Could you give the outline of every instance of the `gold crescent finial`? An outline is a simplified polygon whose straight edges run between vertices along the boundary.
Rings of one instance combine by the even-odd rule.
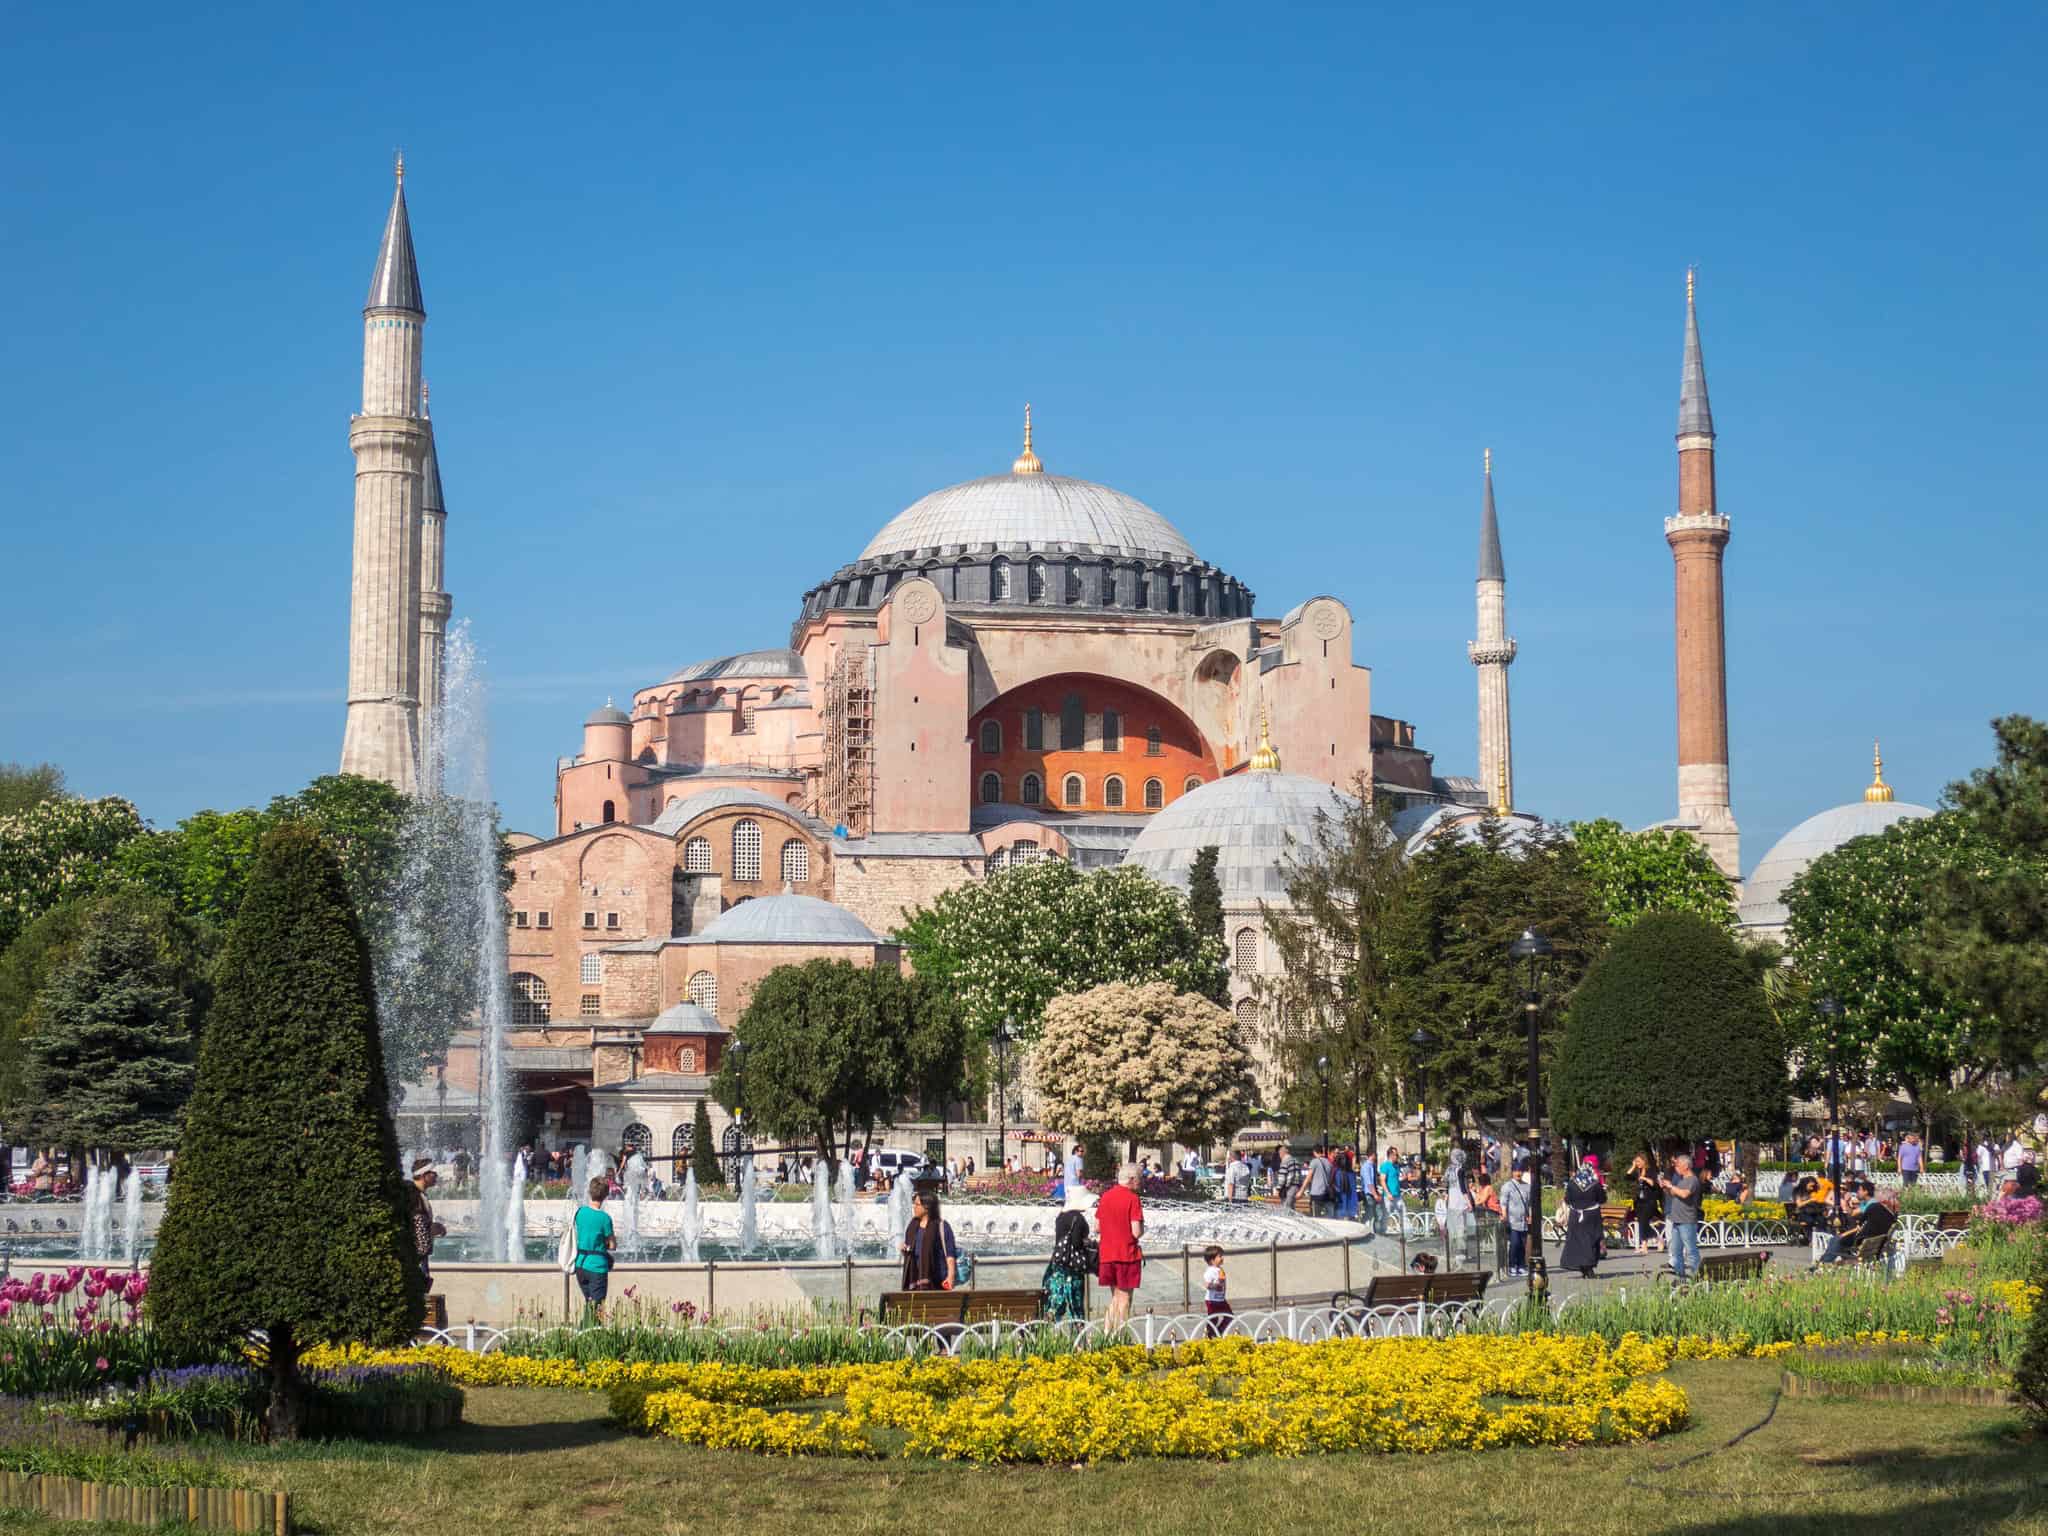
[[[1260,743],[1251,756],[1248,766],[1251,772],[1277,772],[1281,765],[1279,754],[1270,741],[1268,718],[1265,706],[1262,701],[1260,720]]]
[[[1490,476],[1491,472],[1491,452],[1490,447],[1483,450],[1484,471],[1486,475]]]
[[[1686,276],[1686,286],[1688,305],[1694,303],[1696,267],[1688,266]]]
[[[1497,814],[1503,816],[1511,813],[1512,809],[1509,790],[1507,761],[1504,755],[1499,764],[1497,779],[1497,792],[1495,809]]]
[[[1012,473],[1018,475],[1043,474],[1043,464],[1033,450],[1031,408],[1028,402],[1025,406],[1023,448],[1021,453],[1013,463]]]
[[[1865,791],[1864,799],[1870,803],[1885,803],[1893,800],[1894,793],[1891,787],[1883,781],[1882,772],[1883,766],[1880,743],[1873,741],[1873,782]]]
[[[403,151],[399,150],[395,155],[395,179],[398,186],[402,187],[405,175],[405,163]]]

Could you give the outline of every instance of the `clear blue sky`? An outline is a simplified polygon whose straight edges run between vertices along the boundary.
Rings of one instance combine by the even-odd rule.
[[[783,643],[800,594],[924,491],[1007,466],[1027,398],[1048,467],[1117,485],[1156,506],[1275,613],[1324,590],[1351,603],[1377,710],[1413,720],[1444,773],[1473,768],[1472,586],[1482,446],[1494,448],[1508,569],[1519,802],[1549,815],[1649,822],[1674,810],[1671,564],[1660,521],[1672,508],[1684,266],[1697,263],[1726,512],[1734,798],[1751,864],[1789,824],[1861,791],[1874,735],[1902,797],[1925,802],[1988,754],[1990,715],[2048,709],[2041,616],[2044,229],[2040,7],[1728,6],[1677,11],[1227,7],[546,8],[506,4],[470,9],[19,7],[9,18],[0,276],[9,295],[0,472],[6,536],[0,758],[56,759],[80,791],[127,793],[155,820],[266,799],[335,766],[342,724],[360,308],[401,144],[429,315],[427,359],[448,494],[448,581],[494,673],[495,779],[511,824],[546,830],[556,754],[575,750],[585,711],[707,654]]]

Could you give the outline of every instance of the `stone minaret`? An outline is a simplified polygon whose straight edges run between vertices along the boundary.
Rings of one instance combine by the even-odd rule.
[[[1476,586],[1477,638],[1468,644],[1468,656],[1478,673],[1478,775],[1481,785],[1496,796],[1495,810],[1505,813],[1513,808],[1512,754],[1508,670],[1517,655],[1517,642],[1506,633],[1505,604],[1505,575],[1496,514],[1489,448],[1484,455],[1484,490]]]
[[[421,408],[422,337],[425,315],[403,189],[403,156],[396,163],[396,187],[365,307],[362,407],[350,424],[350,443],[356,462],[348,708],[340,771],[383,780],[410,794],[417,786],[421,627],[421,530],[422,470],[430,435]]]
[[[441,776],[441,744],[435,737],[439,727],[446,629],[453,598],[444,588],[445,513],[436,439],[431,421],[428,389],[422,382],[422,412],[428,416],[428,434],[422,480],[420,527],[419,664],[419,756],[422,787],[430,791],[439,788]]]
[[[1678,424],[1679,498],[1677,514],[1665,519],[1666,537],[1674,555],[1678,746],[1678,822],[1693,827],[1723,872],[1732,880],[1739,879],[1739,831],[1730,803],[1722,556],[1729,539],[1730,520],[1717,509],[1715,478],[1715,434],[1709,405],[1694,297],[1694,273],[1687,271],[1687,311]]]

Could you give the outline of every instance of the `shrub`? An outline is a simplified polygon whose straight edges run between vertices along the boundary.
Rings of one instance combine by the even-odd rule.
[[[148,1316],[176,1345],[202,1350],[265,1333],[271,1378],[270,1427],[276,1439],[295,1438],[303,1423],[304,1395],[296,1364],[301,1346],[312,1341],[398,1342],[414,1333],[423,1317],[425,1280],[412,1247],[365,947],[337,861],[313,829],[292,823],[267,834],[216,971],[216,997],[205,1034],[183,1144],[154,1255]]]

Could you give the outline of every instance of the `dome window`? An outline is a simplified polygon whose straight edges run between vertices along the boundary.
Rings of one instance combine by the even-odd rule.
[[[983,753],[993,755],[1000,754],[1002,750],[1002,730],[999,720],[989,719],[983,722],[980,728],[980,748]]]
[[[1233,958],[1233,967],[1244,974],[1257,971],[1259,950],[1257,928],[1248,925],[1239,929],[1234,937]]]
[[[1002,783],[1000,775],[990,772],[982,775],[980,782],[980,797],[983,804],[999,804],[1002,797]]]
[[[1119,711],[1112,709],[1104,709],[1102,716],[1102,749],[1106,752],[1120,752],[1122,743],[1121,717]]]
[[[1112,775],[1105,780],[1103,792],[1104,806],[1110,809],[1121,809],[1124,804],[1124,783],[1120,777]]]
[[[1083,804],[1085,791],[1082,777],[1077,774],[1070,774],[1063,780],[1063,803],[1069,807],[1078,807]]]
[[[991,564],[989,577],[991,600],[999,602],[1008,601],[1010,594],[1010,569],[1008,560],[998,556]]]
[[[715,1019],[717,1006],[717,983],[715,975],[708,971],[699,971],[691,976],[688,983],[688,990],[691,1001]]]
[[[1163,755],[1163,737],[1161,729],[1157,726],[1152,726],[1147,728],[1146,737],[1146,756],[1154,757]]]
[[[986,856],[985,863],[985,876],[993,876],[1002,872],[1007,866],[1008,859],[1006,850],[999,847]]]
[[[762,840],[759,823],[749,817],[735,823],[732,835],[732,863],[734,880],[741,882],[758,882],[761,877]]]
[[[1042,803],[1042,781],[1036,773],[1027,773],[1022,780],[1020,795],[1021,802],[1029,807]]]
[[[711,844],[706,837],[692,837],[685,843],[684,858],[684,872],[694,874],[707,874],[712,872]]]
[[[1200,777],[1191,775],[1184,781],[1183,794],[1191,793],[1201,788],[1203,782]]]
[[[1083,590],[1080,561],[1070,559],[1065,565],[1065,601],[1069,606],[1083,602]]]
[[[810,878],[810,851],[808,845],[801,840],[793,839],[784,843],[781,853],[781,872],[784,883],[797,884],[807,883]]]
[[[1045,564],[1042,559],[1034,558],[1029,563],[1027,570],[1027,590],[1028,600],[1033,603],[1044,602],[1046,595],[1046,573]]]
[[[1043,711],[1036,707],[1026,708],[1024,715],[1024,725],[1025,751],[1044,751]]]
[[[1145,781],[1143,792],[1144,805],[1146,809],[1158,809],[1164,806],[1164,789],[1163,782],[1155,777]]]

